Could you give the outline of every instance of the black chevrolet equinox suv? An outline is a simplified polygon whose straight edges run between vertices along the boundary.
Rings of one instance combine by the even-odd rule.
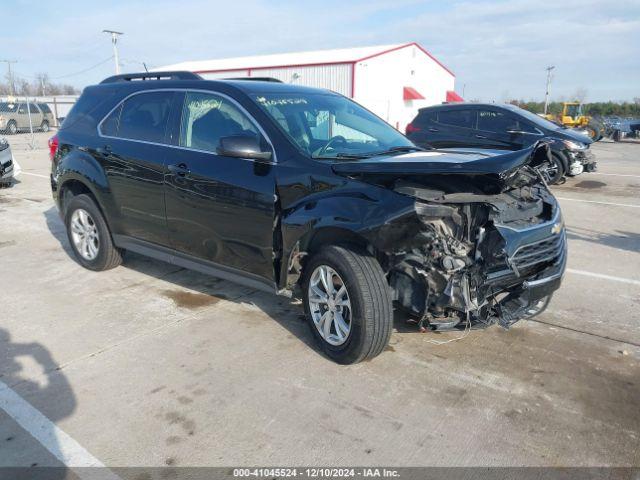
[[[543,311],[561,281],[566,261],[566,239],[560,209],[537,168],[548,159],[548,145],[540,144],[518,151],[494,155],[421,149],[379,118],[352,101],[333,92],[270,81],[245,79],[208,81],[190,72],[160,72],[110,77],[98,85],[86,88],[50,145],[53,195],[66,226],[69,240],[79,263],[90,270],[107,270],[120,264],[125,249],[272,293],[300,296],[312,332],[328,356],[340,363],[354,363],[378,355],[387,345],[393,325],[393,305],[420,329],[464,329],[499,324],[505,327]]]

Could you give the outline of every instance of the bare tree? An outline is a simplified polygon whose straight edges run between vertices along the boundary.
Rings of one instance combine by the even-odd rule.
[[[41,96],[46,96],[50,86],[49,74],[45,73],[36,74],[34,83],[36,83],[39,88],[38,89]]]

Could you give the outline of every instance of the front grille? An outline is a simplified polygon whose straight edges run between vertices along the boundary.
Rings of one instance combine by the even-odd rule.
[[[564,245],[564,232],[560,233],[541,241],[520,247],[510,259],[511,266],[519,272],[539,264],[550,262],[558,258],[562,253]]]

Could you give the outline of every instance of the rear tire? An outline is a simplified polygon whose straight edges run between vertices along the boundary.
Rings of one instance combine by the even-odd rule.
[[[83,267],[95,271],[101,271],[114,268],[122,263],[122,251],[114,246],[109,229],[100,210],[92,198],[84,193],[71,198],[65,208],[65,222],[68,238],[77,260]]]
[[[46,120],[42,122],[41,127],[41,131],[43,132],[47,132],[51,129],[50,128],[48,121],[47,122]]]
[[[393,315],[390,291],[383,271],[377,260],[361,250],[343,246],[328,246],[318,252],[305,265],[303,277],[303,300],[306,316],[313,334],[327,356],[341,364],[352,364],[373,358],[380,354],[388,344],[393,324]],[[312,282],[323,268],[332,274],[334,297],[323,304],[313,301],[323,296],[330,297],[322,285],[319,290]],[[339,323],[336,319],[336,307],[342,319],[348,319],[348,324],[343,323],[342,332],[338,333]],[[340,298],[346,299],[349,306],[348,314],[344,307],[334,306],[341,303]],[[346,296],[340,297],[339,292],[343,285],[346,291]],[[331,322],[325,331],[326,322]],[[327,306],[324,310],[321,305]]]

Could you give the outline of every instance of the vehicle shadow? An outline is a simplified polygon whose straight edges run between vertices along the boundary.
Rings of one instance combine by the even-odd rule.
[[[289,298],[240,287],[229,282],[194,271],[188,270],[133,253],[127,252],[124,257],[122,267],[132,269],[140,273],[174,284],[178,289],[163,293],[183,308],[198,308],[208,303],[206,299],[196,295],[209,296],[212,303],[222,299],[239,304],[252,304],[318,354],[324,356],[312,333],[305,317],[302,302],[297,298]],[[70,258],[75,261],[75,257],[68,240],[64,225],[55,207],[44,212],[47,227]],[[400,333],[417,332],[417,326],[407,323],[407,316],[399,311],[394,313],[394,328]],[[192,290],[193,295],[185,295],[183,290]]]
[[[613,233],[604,233],[585,228],[575,227],[567,227],[567,238],[571,240],[580,240],[601,245],[609,246],[617,249],[624,250],[636,253],[640,251],[640,234],[632,232],[620,231]]]
[[[77,403],[75,395],[69,382],[48,350],[40,342],[22,343],[12,341],[10,333],[7,329],[0,327],[0,411],[5,410],[8,416],[31,424],[26,428],[5,418],[0,426],[4,434],[0,441],[0,470],[7,467],[15,470],[16,478],[44,478],[59,479],[68,478],[68,470],[59,460],[66,455],[58,441],[59,435],[54,427],[55,423],[71,415],[75,410]],[[19,359],[24,359],[27,365],[36,364],[42,376],[42,382],[33,380],[33,374],[28,378]],[[40,409],[46,409],[46,418],[40,418]],[[32,438],[28,430],[34,431],[39,438]],[[48,454],[44,454],[44,449],[48,450]],[[38,462],[47,463],[42,466]]]

